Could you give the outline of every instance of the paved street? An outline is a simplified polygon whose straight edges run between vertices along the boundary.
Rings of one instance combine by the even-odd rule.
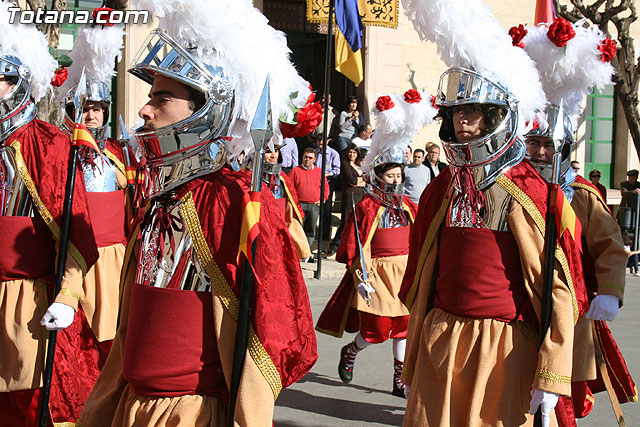
[[[311,371],[303,380],[282,392],[275,411],[275,427],[380,426],[402,426],[405,400],[391,395],[393,364],[391,342],[370,347],[358,354],[352,384],[344,385],[338,377],[337,368],[340,348],[352,339],[353,335],[349,334],[340,339],[317,333],[319,359]],[[640,297],[640,278],[627,276],[625,304],[618,317],[610,326],[636,380],[640,383]],[[304,265],[314,318],[318,316],[337,285],[344,271],[344,266],[331,260],[324,260],[322,266],[323,280],[312,279],[312,265]],[[578,423],[579,427],[604,427],[616,425],[606,393],[597,394],[595,407],[590,415]],[[640,426],[640,403],[628,403],[622,406],[628,426]]]

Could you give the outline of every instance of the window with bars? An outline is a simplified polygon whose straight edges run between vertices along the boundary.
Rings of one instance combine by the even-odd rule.
[[[585,161],[583,173],[583,177],[588,177],[591,170],[596,169],[602,171],[602,177],[600,182],[608,188],[612,187],[615,133],[615,125],[616,103],[615,93],[613,85],[607,85],[602,92],[596,88],[593,92],[587,96],[585,146]]]

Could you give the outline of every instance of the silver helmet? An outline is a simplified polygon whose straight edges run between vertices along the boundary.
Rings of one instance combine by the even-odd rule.
[[[103,125],[99,127],[87,127],[101,151],[106,147],[108,121],[111,95],[109,89],[106,84],[100,81],[95,81],[87,80],[86,84],[87,96],[87,102],[100,102],[103,108],[104,116]],[[65,114],[65,119],[62,125],[62,129],[71,137],[73,133],[75,113],[75,109],[73,100],[78,86],[76,85],[69,89],[65,96],[63,101]]]
[[[403,170],[406,163],[406,159],[405,148],[399,145],[395,145],[378,154],[371,162],[369,168],[370,184],[376,189],[386,195],[402,195],[404,188],[404,171],[402,182],[397,184],[390,184],[385,182],[380,174],[383,166],[389,164],[396,164]]]
[[[171,190],[195,178],[217,170],[224,165],[227,159],[228,149],[225,140],[221,137],[226,135],[229,127],[234,106],[234,93],[230,84],[221,67],[214,67],[202,64],[190,52],[196,51],[194,47],[182,47],[161,29],[155,29],[147,38],[128,71],[151,85],[158,74],[171,78],[203,94],[204,105],[187,118],[162,128],[149,130],[141,128],[135,134],[142,152],[149,164],[151,184],[149,196],[160,194]]]
[[[546,128],[538,126],[526,134],[527,141],[531,138],[541,138],[552,141],[554,146],[554,152],[560,153],[561,157],[559,183],[563,188],[573,183],[576,175],[570,167],[571,161],[570,155],[573,149],[575,142],[573,127],[570,118],[565,112],[562,105],[549,105],[545,110],[545,114],[548,125]],[[544,179],[551,183],[552,175],[552,163],[531,162]],[[526,158],[530,158],[529,152]]]
[[[502,121],[485,135],[472,141],[461,143],[456,141],[451,122],[443,123],[440,130],[440,136],[448,162],[455,167],[470,167],[478,189],[483,189],[490,185],[505,169],[520,162],[526,153],[526,144],[517,136],[519,115],[518,102],[514,95],[503,85],[469,69],[453,67],[444,72],[440,79],[435,104],[444,112],[450,107],[472,104],[493,105],[502,108],[504,115]],[[444,116],[443,121],[451,120]]]
[[[4,141],[12,133],[20,127],[28,123],[35,118],[37,112],[37,108],[35,104],[31,99],[31,73],[28,67],[21,62],[17,57],[10,55],[2,55],[0,58],[0,75],[8,77],[16,82],[8,93],[0,99],[0,141]]]

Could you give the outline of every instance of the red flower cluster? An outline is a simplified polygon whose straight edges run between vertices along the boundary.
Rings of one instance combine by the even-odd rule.
[[[528,32],[521,23],[518,27],[515,26],[511,27],[508,33],[511,37],[513,46],[518,46],[516,47],[524,48],[524,43],[522,42],[523,38],[527,35]]]
[[[572,24],[567,20],[558,16],[554,21],[548,29],[547,36],[556,46],[560,47],[564,47],[568,41],[575,37],[576,34]]]
[[[376,102],[376,107],[380,112],[385,111],[390,109],[394,107],[395,104],[392,101],[390,96],[380,96]]]
[[[68,76],[68,72],[66,68],[64,67],[60,67],[55,70],[55,74],[51,81],[51,85],[55,87],[60,87],[66,80]]]
[[[98,8],[95,8],[92,14],[93,16],[94,22],[97,18],[97,16],[99,12],[104,12],[100,14],[100,18],[103,23],[98,24],[101,25],[106,26],[110,26],[109,27],[114,25],[114,23],[109,22],[111,18],[111,15],[114,11],[114,9],[106,7],[102,7]],[[106,21],[105,23],[105,19],[106,17]]]
[[[617,53],[617,46],[616,42],[608,38],[606,38],[603,43],[602,43],[597,47],[602,54],[601,58],[603,62],[610,62]]]
[[[292,124],[280,122],[280,129],[284,138],[288,138],[299,137],[307,135],[317,128],[322,120],[323,108],[319,102],[313,102],[315,99],[315,94],[311,93],[307,100],[307,103],[300,109],[296,112],[296,123]]]
[[[410,103],[418,103],[420,102],[422,98],[418,90],[414,89],[408,89],[404,94],[404,98],[405,102]]]

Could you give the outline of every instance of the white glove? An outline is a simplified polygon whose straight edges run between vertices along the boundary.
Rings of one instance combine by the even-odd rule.
[[[409,385],[405,385],[404,392],[405,397],[408,401],[410,392],[411,386]]]
[[[357,288],[358,292],[362,298],[366,301],[369,307],[371,303],[371,299],[370,294],[376,293],[375,292],[374,288],[368,283],[363,281],[357,284]]]
[[[50,331],[54,330],[59,331],[71,325],[74,319],[75,309],[68,305],[61,303],[54,302],[47,310],[41,320],[40,324]]]
[[[531,392],[532,397],[530,405],[529,414],[535,414],[539,406],[541,408],[542,418],[542,427],[549,427],[550,421],[550,413],[554,410],[559,398],[559,394],[544,391],[537,389],[533,389]]]
[[[595,320],[608,321],[612,321],[616,318],[618,311],[620,301],[618,297],[611,295],[604,295],[597,295],[591,302],[590,307],[586,315],[587,318]]]

